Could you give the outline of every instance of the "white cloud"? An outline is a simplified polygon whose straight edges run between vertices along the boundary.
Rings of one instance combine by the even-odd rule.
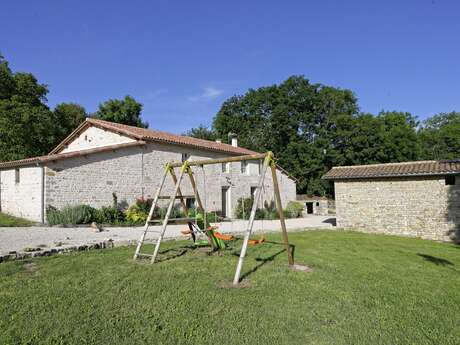
[[[189,101],[193,102],[202,101],[206,101],[215,99],[224,93],[224,90],[218,89],[214,87],[205,87],[202,93],[198,95],[190,96],[188,98]]]

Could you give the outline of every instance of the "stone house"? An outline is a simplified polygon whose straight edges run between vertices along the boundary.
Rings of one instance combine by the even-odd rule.
[[[372,232],[411,236],[439,240],[447,240],[454,234],[460,232],[460,160],[448,161],[419,161],[413,162],[334,167],[322,177],[334,181],[337,219],[337,227],[360,230]]]
[[[237,146],[236,137],[232,141],[232,145],[182,136],[93,119],[87,119],[53,150],[48,155],[20,160],[0,163],[0,211],[39,222],[46,221],[46,210],[48,206],[61,208],[67,205],[86,204],[96,207],[112,205],[112,193],[116,193],[118,200],[130,205],[139,197],[147,198],[153,197],[167,162],[226,157],[251,154],[256,152]],[[226,216],[231,217],[238,198],[250,196],[254,191],[259,179],[261,166],[260,161],[249,161],[206,166],[194,169],[197,186],[209,211],[221,211]],[[295,200],[296,192],[296,182],[280,167],[277,172],[281,190],[283,206],[290,200]],[[269,202],[274,199],[273,185],[270,176],[267,172],[263,190],[263,199]],[[184,195],[193,196],[189,180],[184,178],[182,189]],[[167,178],[163,195],[171,194],[173,190],[172,180]],[[191,197],[186,202],[193,204],[195,198]]]
[[[319,215],[329,215],[329,201],[326,197],[306,195],[297,195],[296,199],[304,206],[304,215],[312,214]]]

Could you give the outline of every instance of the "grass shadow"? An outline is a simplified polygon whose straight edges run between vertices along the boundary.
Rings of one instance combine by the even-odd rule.
[[[170,248],[162,250],[160,250],[157,257],[155,261],[155,263],[159,263],[175,259],[197,250],[198,249],[203,248],[199,246],[189,245],[185,245],[187,246],[183,246],[175,248]],[[144,255],[140,254],[140,259],[143,260],[150,260],[151,258],[147,256],[142,256]]]
[[[450,266],[454,266],[454,264],[452,262],[442,258],[440,258],[425,254],[417,253],[417,255],[421,257],[425,260],[434,264],[438,266],[444,266],[442,267]]]
[[[285,252],[287,250],[283,248],[283,249],[275,253],[268,257],[264,258],[257,257],[255,260],[259,263],[251,269],[240,276],[240,282],[242,281],[258,270],[262,267],[269,262],[274,261],[277,256]]]
[[[258,262],[254,267],[244,273],[240,276],[240,282],[247,278],[261,268],[266,264],[275,260],[275,258],[281,254],[286,252],[286,248],[284,248],[284,243],[280,242],[272,241],[266,241],[262,243],[257,245],[258,246],[262,246],[265,244],[271,244],[279,246],[283,246],[283,248],[275,253],[267,257],[256,257],[254,261]],[[291,244],[290,245],[290,250],[292,254],[292,257],[294,257],[295,247],[295,245]],[[233,255],[239,257],[239,253],[234,251]]]

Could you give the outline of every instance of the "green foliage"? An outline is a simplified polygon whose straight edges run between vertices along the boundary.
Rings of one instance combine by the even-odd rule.
[[[249,219],[251,210],[253,205],[253,200],[250,196],[246,198],[239,198],[237,201],[237,205],[235,209],[235,217],[238,219]],[[255,219],[260,220],[264,219],[271,220],[278,219],[279,215],[277,210],[273,201],[269,203],[266,200],[264,203],[264,207],[256,209]],[[296,202],[290,202],[287,208],[284,213],[286,218],[295,218],[300,217],[302,213],[303,207],[302,205]],[[299,205],[299,204],[301,209],[299,212]]]
[[[214,141],[218,139],[214,131],[211,129],[201,124],[197,127],[193,128],[185,133],[184,135],[206,140]]]
[[[262,153],[269,150],[274,152],[279,164],[298,179],[297,192],[302,193],[324,195],[332,192],[330,183],[321,179],[322,175],[334,166],[392,162],[414,160],[423,158],[422,146],[421,142],[427,135],[420,137],[417,132],[418,123],[415,117],[408,113],[396,112],[382,112],[376,116],[360,113],[357,100],[352,91],[311,83],[302,76],[292,76],[280,84],[248,90],[246,94],[232,97],[225,101],[213,121],[212,131],[200,126],[191,130],[189,134],[193,136],[214,138],[219,137],[226,141],[228,132],[237,133],[240,145]],[[460,142],[457,125],[453,125],[437,140],[439,147],[459,147]],[[452,149],[452,155],[458,154],[458,150]]]
[[[253,198],[251,197],[242,197],[237,200],[237,205],[235,209],[235,214],[236,218],[241,219],[249,219],[253,203]]]
[[[47,86],[39,83],[31,73],[13,73],[4,58],[0,56],[0,161],[13,160],[46,154],[62,140],[75,127],[75,123],[79,118],[72,122],[72,114],[63,116],[62,111],[64,107],[60,107],[53,113],[46,104]]]
[[[56,122],[57,140],[61,141],[64,139],[75,129],[82,123],[86,120],[87,114],[83,106],[73,103],[61,103],[56,106],[54,110],[54,115]]]
[[[32,226],[34,223],[28,220],[12,216],[7,214],[1,213],[0,214],[0,227],[25,227]]]
[[[97,223],[102,224],[120,224],[124,222],[125,220],[125,216],[123,212],[116,207],[111,206],[105,207],[107,206],[104,206],[100,209],[96,210],[94,221]]]
[[[298,218],[302,216],[302,213],[304,209],[303,205],[301,203],[294,201],[290,201],[287,205],[285,211],[285,215],[288,215],[288,218]]]
[[[53,225],[61,224],[66,225],[89,224],[96,219],[98,211],[94,208],[90,206],[81,204],[83,205],[70,205],[66,206],[60,210],[57,209],[52,206],[48,206],[46,212],[47,220],[48,224]]]
[[[126,220],[131,223],[136,224],[140,224],[144,223],[147,219],[153,200],[151,199],[138,198],[135,203],[130,206],[126,212]]]
[[[426,159],[449,159],[460,158],[460,112],[453,112],[449,113],[441,113],[430,118],[424,121],[419,133],[422,145],[423,153],[423,157]]]
[[[92,115],[94,118],[138,127],[147,128],[149,123],[142,121],[141,117],[142,105],[130,96],[125,96],[125,98],[121,100],[117,99],[111,99],[99,105],[99,109]]]

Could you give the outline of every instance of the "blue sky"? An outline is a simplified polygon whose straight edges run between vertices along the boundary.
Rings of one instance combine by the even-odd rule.
[[[77,102],[93,113],[100,102],[129,94],[144,105],[143,117],[155,128],[180,133],[201,123],[208,125],[224,100],[232,95],[244,93],[248,89],[281,82],[291,75],[304,75],[312,81],[353,90],[357,96],[362,111],[376,113],[383,109],[408,111],[422,119],[442,111],[460,110],[460,0],[430,0],[264,1],[67,1],[37,1],[5,0],[0,15],[0,50],[10,63],[13,70],[31,72],[50,87],[49,106],[64,102]]]

